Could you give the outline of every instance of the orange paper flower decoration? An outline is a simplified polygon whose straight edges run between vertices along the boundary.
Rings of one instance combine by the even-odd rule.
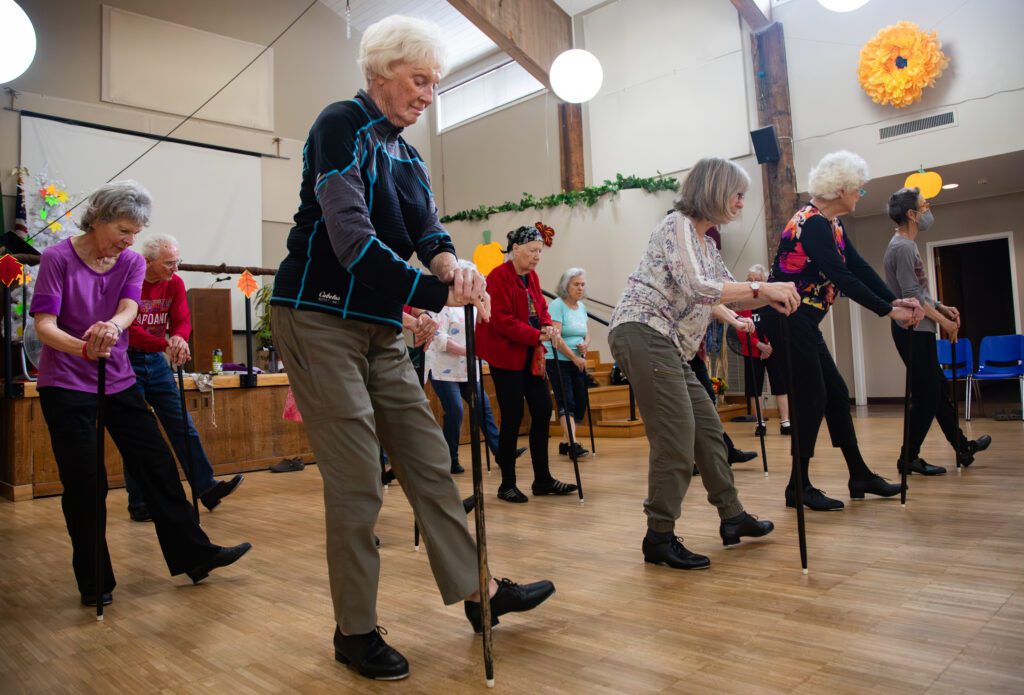
[[[246,269],[240,276],[237,285],[244,295],[245,297],[250,298],[252,295],[258,288],[257,282],[254,276]]]
[[[943,53],[935,32],[923,32],[913,22],[899,22],[880,31],[861,49],[858,76],[860,84],[873,101],[880,104],[890,104],[898,108],[906,107],[919,100],[925,87],[931,87],[949,64],[947,56]]]

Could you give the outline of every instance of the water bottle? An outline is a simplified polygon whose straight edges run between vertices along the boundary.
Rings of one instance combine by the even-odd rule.
[[[212,353],[212,372],[215,374],[219,374],[223,372],[223,351],[219,348],[215,348]]]

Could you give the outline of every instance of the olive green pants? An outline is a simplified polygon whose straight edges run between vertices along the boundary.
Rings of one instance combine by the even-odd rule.
[[[336,621],[344,634],[364,634],[377,626],[376,604],[380,564],[373,531],[383,501],[379,449],[382,444],[423,533],[433,574],[446,605],[463,600],[479,588],[476,551],[457,488],[451,476],[449,450],[409,360],[404,342],[394,328],[341,318],[324,313],[273,306],[272,315],[273,340],[282,357],[324,484],[328,570]]]
[[[646,325],[634,321],[617,325],[610,333],[609,343],[612,354],[632,386],[650,444],[648,483],[648,494],[644,504],[649,529],[656,532],[672,532],[681,513],[683,499],[690,483],[695,464],[710,500],[724,520],[743,512],[728,461],[721,422],[716,409],[703,387],[670,339]]]

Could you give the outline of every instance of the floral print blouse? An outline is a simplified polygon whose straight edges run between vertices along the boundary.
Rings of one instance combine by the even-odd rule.
[[[704,338],[713,306],[720,302],[724,283],[734,281],[713,241],[699,236],[691,220],[680,213],[673,211],[666,216],[652,234],[638,268],[628,277],[625,290],[612,316],[611,328],[627,322],[642,322],[668,338],[678,347],[683,358],[688,361],[694,357]]]

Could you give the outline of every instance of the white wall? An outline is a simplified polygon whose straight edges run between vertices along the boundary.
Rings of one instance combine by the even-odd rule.
[[[1024,3],[1017,0],[875,0],[851,13],[835,13],[824,9],[814,0],[793,0],[774,9],[774,19],[782,23],[786,40],[798,184],[805,190],[808,170],[826,153],[843,147],[858,153],[867,159],[874,177],[916,170],[919,165],[930,167],[1024,149],[1024,130],[1020,126],[1024,105],[1024,91],[990,96],[998,91],[1024,88],[1020,68],[1024,63],[1024,43],[1019,39],[1024,20]],[[856,76],[860,48],[882,28],[903,20],[916,22],[923,30],[936,31],[951,64],[934,88],[926,89],[921,101],[902,109],[875,104],[861,89]],[[879,143],[877,129],[891,122],[943,110],[954,104],[959,126]]]

